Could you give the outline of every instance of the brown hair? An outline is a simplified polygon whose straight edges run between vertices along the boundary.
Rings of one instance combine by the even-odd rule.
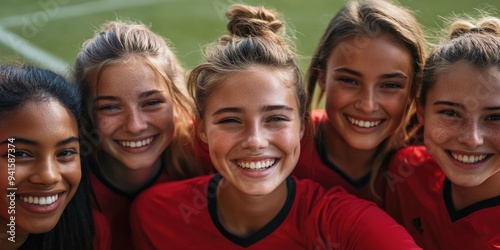
[[[406,144],[416,131],[416,126],[413,126],[416,121],[416,97],[420,87],[426,51],[426,43],[423,32],[418,22],[409,10],[393,2],[381,0],[369,0],[363,1],[351,0],[333,17],[324,33],[314,54],[307,73],[308,106],[311,110],[318,105],[324,94],[323,89],[319,93],[317,101],[313,105],[314,94],[320,73],[326,70],[326,63],[329,56],[335,47],[340,44],[343,39],[353,36],[376,37],[388,34],[410,51],[413,62],[413,75],[409,90],[409,98],[402,123],[396,131],[379,145],[373,160],[372,169],[371,187],[374,192],[374,182],[380,169],[393,152]]]
[[[205,62],[194,68],[189,75],[188,84],[189,91],[195,101],[197,118],[203,119],[206,105],[211,93],[232,73],[247,70],[256,65],[261,65],[274,69],[287,71],[284,81],[294,88],[299,106],[299,113],[303,122],[309,121],[309,114],[306,103],[306,96],[305,89],[299,68],[295,60],[295,54],[287,42],[287,38],[284,29],[284,23],[277,12],[265,8],[237,4],[228,8],[226,15],[229,21],[227,27],[229,34],[221,36],[217,42],[210,45],[205,52]]]

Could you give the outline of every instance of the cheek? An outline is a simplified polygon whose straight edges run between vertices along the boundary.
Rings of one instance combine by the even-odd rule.
[[[64,165],[60,167],[65,171],[62,171],[61,175],[62,175],[65,181],[73,190],[72,195],[75,193],[77,188],[80,183],[82,175],[81,170],[81,166],[80,161],[77,161],[70,164]]]
[[[355,100],[355,97],[351,95],[352,94],[346,91],[345,91],[341,88],[337,87],[337,85],[332,85],[334,86],[328,85],[332,87],[327,88],[327,90],[325,100],[325,108],[327,112],[332,111],[336,111],[341,108],[347,105]]]
[[[96,126],[97,130],[101,133],[104,138],[109,137],[112,132],[113,131],[117,129],[121,123],[117,118],[103,117],[96,116]]]
[[[384,108],[384,109],[390,116],[399,120],[402,120],[405,114],[405,111],[407,107],[408,103],[406,94],[400,94],[402,95],[398,95],[384,98],[383,96],[382,98],[382,102],[381,102]]]
[[[441,122],[427,119],[427,120],[424,124],[424,140],[426,143],[439,144],[437,145],[442,144],[446,142],[452,138],[453,136],[453,131],[456,129],[450,127],[449,125]]]
[[[175,120],[173,119],[182,119],[182,117],[174,116],[174,112],[171,108],[170,109],[166,109],[154,114],[152,118],[155,120],[155,124],[157,124],[160,129],[165,133],[169,135],[173,135],[175,130]]]

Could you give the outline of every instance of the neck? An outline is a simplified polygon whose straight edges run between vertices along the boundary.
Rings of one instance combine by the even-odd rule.
[[[499,171],[478,186],[472,187],[465,187],[456,185],[451,182],[451,189],[453,204],[457,211],[467,207],[476,203],[482,201],[495,197],[500,196],[500,171]]]
[[[28,239],[29,233],[21,229],[17,226],[11,227],[6,225],[12,222],[6,220],[0,216],[0,249],[5,250],[15,250],[20,248],[24,243]]]
[[[104,156],[102,159],[102,164],[99,165],[99,169],[106,180],[110,182],[113,186],[129,194],[135,194],[144,188],[157,175],[161,168],[161,162],[159,158],[152,167],[137,169],[131,169],[126,166],[112,157],[108,156]]]
[[[265,226],[274,218],[275,218],[284,205],[288,194],[287,186],[285,181],[275,190],[270,194],[263,196],[250,196],[241,192],[236,188],[222,179],[218,187],[217,204],[218,216],[221,223],[227,231],[239,237],[245,238],[252,235]]]
[[[362,150],[354,148],[345,141],[343,137],[339,134],[337,130],[325,123],[319,128],[323,138],[323,144],[328,160],[349,177],[351,180],[356,181],[362,178],[371,171],[372,167],[373,158],[377,149],[377,148],[369,150]]]

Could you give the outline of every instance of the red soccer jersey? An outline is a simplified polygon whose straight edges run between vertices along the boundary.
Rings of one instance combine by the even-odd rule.
[[[500,196],[479,202],[456,212],[454,208],[451,195],[451,187],[450,182],[424,146],[409,146],[399,151],[392,160],[389,171],[386,175],[387,184],[386,195],[386,210],[390,214],[405,227],[414,238],[416,243],[426,250],[441,249],[500,249]]]
[[[287,179],[288,196],[282,209],[270,223],[248,238],[241,238],[225,230],[218,218],[216,203],[216,190],[222,175],[216,174],[183,181],[160,184],[142,193],[134,202],[131,212],[131,221],[134,243],[137,249],[145,250],[152,249],[315,249],[373,249],[375,245],[380,249],[419,249],[405,230],[373,203],[354,197],[339,186],[328,190],[309,180],[298,180],[292,176]]]
[[[381,204],[382,201],[374,195],[370,187],[369,182],[371,174],[368,174],[359,180],[355,181],[351,179],[341,170],[327,159],[327,153],[322,143],[323,139],[317,130],[315,135],[310,138],[304,137],[301,143],[301,152],[299,160],[292,174],[293,175],[300,179],[305,178],[313,180],[325,187],[328,188],[335,186],[340,186],[347,190],[348,192],[361,198],[376,202],[377,204]],[[311,113],[311,119],[317,129],[328,120],[325,110],[313,110]],[[376,187],[376,191],[379,196],[383,196],[385,186],[383,181],[378,181]]]
[[[91,176],[91,182],[95,195],[95,199],[93,199],[93,206],[105,216],[109,223],[109,226],[111,230],[111,249],[118,249],[122,250],[127,249],[134,249],[131,237],[131,233],[129,215],[131,203],[135,197],[127,194],[122,191],[115,188],[101,176],[99,172],[94,166]],[[169,180],[165,171],[164,170],[159,172],[152,182],[148,186],[158,183],[165,182]]]
[[[106,250],[111,249],[111,236],[110,227],[108,222],[104,215],[95,209],[92,209],[93,216],[94,220],[95,231],[94,240],[94,250]]]
[[[131,239],[131,233],[129,217],[130,206],[135,197],[124,192],[116,188],[101,175],[97,165],[91,163],[91,182],[96,197],[93,200],[93,206],[105,216],[111,229],[111,249],[118,249],[123,250],[130,249],[134,249]],[[192,151],[194,155],[200,162],[200,166],[205,174],[212,173],[216,170],[212,165],[208,152],[208,146],[199,140],[195,139],[187,147]],[[159,183],[172,181],[163,168],[144,189],[148,188]],[[89,160],[89,163],[94,161]]]

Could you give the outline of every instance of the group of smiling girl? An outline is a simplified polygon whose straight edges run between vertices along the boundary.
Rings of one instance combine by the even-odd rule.
[[[448,36],[428,54],[423,32],[411,12],[394,2],[377,0],[350,0],[329,22],[304,78],[297,64],[295,51],[286,34],[282,17],[274,10],[240,4],[231,5],[226,12],[228,33],[206,47],[204,61],[186,74],[165,40],[140,23],[109,21],[83,46],[76,59],[73,80],[68,80],[47,70],[27,65],[0,66],[0,122],[1,184],[0,241],[0,249],[406,249],[500,249],[500,97],[500,35],[500,19],[487,15],[476,20],[460,19],[450,23]],[[15,190],[15,209],[6,209],[12,206],[10,191]],[[6,171],[9,164],[15,164],[15,172]],[[9,226],[14,215],[15,227]]]

